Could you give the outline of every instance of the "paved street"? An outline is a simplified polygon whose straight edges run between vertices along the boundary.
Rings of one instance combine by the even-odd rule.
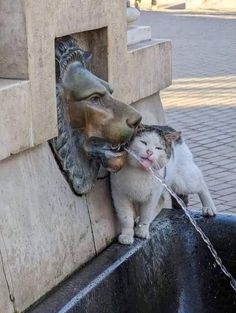
[[[218,211],[228,213],[236,213],[236,15],[215,13],[191,13],[184,11],[165,11],[159,12],[142,12],[139,24],[152,26],[153,38],[168,38],[172,40],[173,52],[173,85],[160,93],[166,113],[168,124],[183,132],[184,136],[194,155],[197,163],[202,169]],[[190,198],[190,206],[194,209],[199,209],[199,200],[196,196]]]

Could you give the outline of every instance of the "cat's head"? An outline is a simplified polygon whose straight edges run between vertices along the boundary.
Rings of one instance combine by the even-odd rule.
[[[181,138],[181,133],[171,129],[171,131],[160,131],[152,127],[147,127],[137,133],[130,146],[129,149],[131,153],[137,156],[138,160],[133,156],[129,154],[128,161],[129,164],[135,167],[140,167],[146,170],[151,167],[158,170],[162,168],[166,165],[167,161],[170,156],[172,143]]]

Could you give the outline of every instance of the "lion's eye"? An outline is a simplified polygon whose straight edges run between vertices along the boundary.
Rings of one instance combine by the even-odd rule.
[[[95,95],[91,97],[90,100],[91,101],[95,104],[100,104],[100,102],[101,98],[97,95]]]
[[[159,150],[163,150],[163,148],[161,147],[156,146],[155,149]]]
[[[146,142],[142,140],[139,141],[144,144],[146,146],[147,146],[147,142]]]

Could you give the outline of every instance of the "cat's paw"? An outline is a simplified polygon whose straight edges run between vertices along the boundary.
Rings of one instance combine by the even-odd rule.
[[[118,242],[122,244],[127,245],[133,244],[134,240],[133,236],[132,235],[122,234],[120,236],[119,234],[118,241]]]
[[[214,207],[203,207],[202,210],[202,215],[206,217],[212,217],[216,215],[216,208]]]
[[[135,227],[134,232],[135,236],[140,237],[138,238],[148,239],[150,237],[149,232],[149,225],[145,224],[146,225],[142,224],[139,224]]]

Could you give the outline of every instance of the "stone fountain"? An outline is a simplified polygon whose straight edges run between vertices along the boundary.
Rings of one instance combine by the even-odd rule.
[[[99,312],[106,313],[154,313],[158,312],[167,313],[220,313],[224,312],[231,313],[235,312],[236,306],[235,292],[230,285],[228,280],[216,265],[208,250],[180,210],[166,210],[162,211],[160,215],[152,224],[150,239],[144,241],[136,239],[134,245],[128,247],[115,243],[109,247],[83,269],[75,273],[60,286],[40,304],[29,313],[71,313],[75,312],[88,313],[95,313]],[[195,213],[194,218],[210,238],[213,238],[212,242],[218,249],[227,266],[235,276],[236,272],[235,260],[236,256],[236,216],[226,216],[220,215],[213,219],[206,219]]]
[[[139,114],[127,105],[131,105],[143,115],[144,122],[157,123],[164,123],[164,115],[159,95],[159,91],[171,84],[171,45],[169,41],[147,38],[140,41],[136,38],[135,43],[127,42],[126,3],[122,1],[114,1],[111,6],[109,1],[103,0],[95,5],[93,0],[83,1],[72,0],[66,1],[21,1],[1,1],[0,17],[2,22],[0,36],[0,93],[1,102],[0,131],[0,200],[1,228],[0,245],[1,258],[0,267],[0,311],[5,313],[22,312],[32,305],[79,268],[98,254],[111,243],[116,236],[117,230],[109,189],[107,173],[99,173],[98,168],[101,163],[107,167],[119,166],[116,162],[122,151],[112,151],[111,146],[116,146],[127,140],[139,121]],[[123,107],[122,114],[129,112],[131,118],[124,120],[120,114],[116,122],[120,123],[122,131],[129,130],[122,139],[115,139],[115,132],[110,139],[109,134],[117,116],[109,116],[111,123],[107,123],[106,132],[102,129],[104,140],[98,142],[92,139],[97,136],[96,113],[92,123],[86,124],[84,131],[78,129],[81,125],[74,110],[79,102],[84,108],[84,116],[90,111],[92,104],[101,101],[92,94],[83,95],[84,88],[77,88],[77,83],[97,90],[100,98],[109,105]],[[67,150],[62,143],[66,136],[71,145]],[[67,154],[72,148],[75,157],[71,158]],[[75,67],[67,66],[73,60],[77,62]],[[107,118],[102,112],[96,109],[101,118]],[[62,127],[63,122],[68,131],[63,134]],[[81,79],[76,83],[76,72]],[[69,80],[75,72],[75,81]],[[60,113],[65,115],[65,119],[61,118]],[[62,105],[60,111],[58,98]],[[65,44],[64,50],[60,43]]]

